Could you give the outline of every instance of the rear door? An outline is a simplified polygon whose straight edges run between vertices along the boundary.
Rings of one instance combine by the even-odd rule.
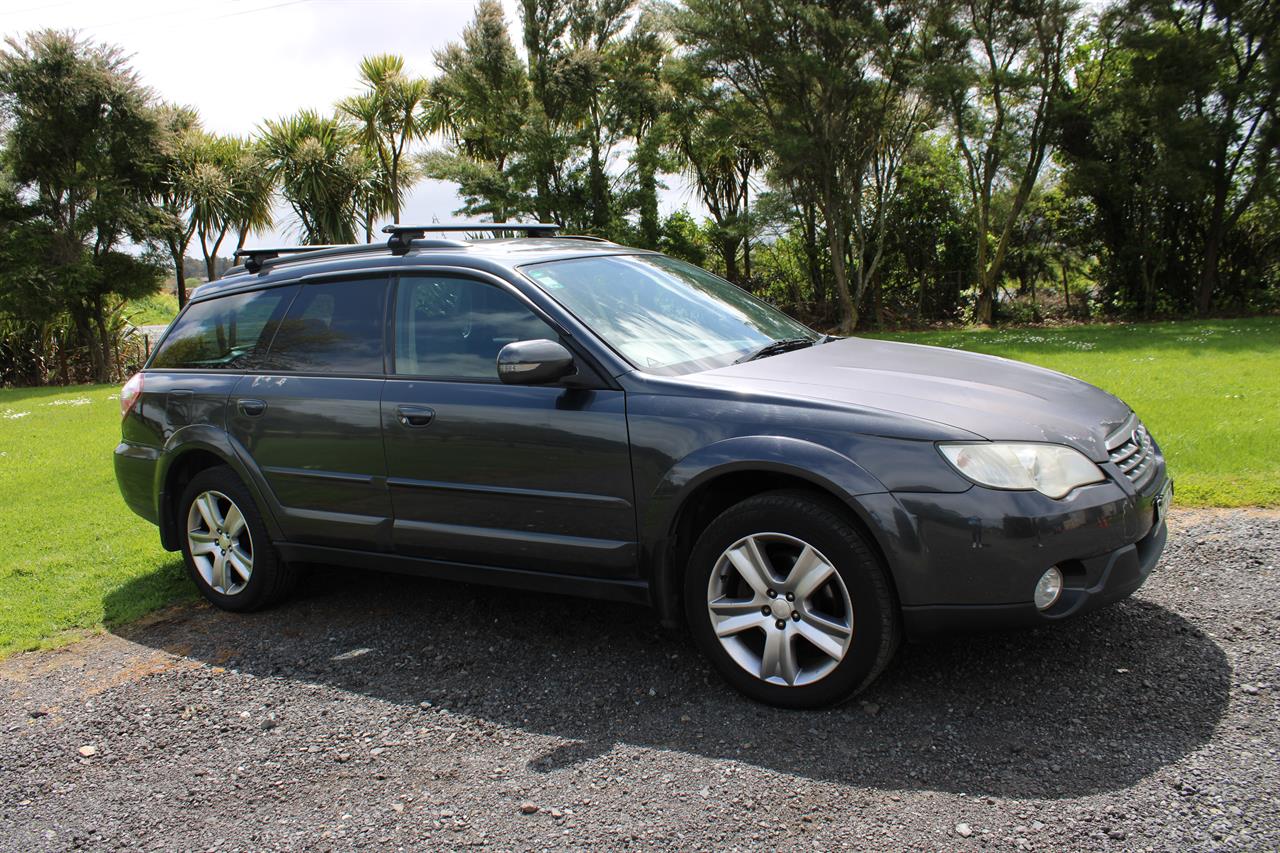
[[[604,577],[633,577],[636,570],[636,535],[624,394],[620,390],[504,385],[497,379],[496,355],[504,344],[518,340],[560,338],[560,334],[513,289],[496,281],[453,274],[403,274],[398,281],[394,307],[394,364],[383,395],[382,414],[389,482],[394,510],[394,545],[401,554],[505,567]]]
[[[143,398],[137,407],[138,421],[150,434],[145,442],[163,446],[175,431],[191,425],[207,425],[222,429],[225,422],[225,403],[244,372],[258,369],[279,321],[295,295],[296,288],[285,286],[223,296],[191,303],[167,332],[147,368]]]
[[[389,548],[390,507],[381,434],[380,398],[384,381],[384,329],[388,279],[384,274],[303,283],[281,321],[259,372],[242,377],[228,404],[228,428],[262,472],[275,499],[286,538],[292,542],[374,550]]]

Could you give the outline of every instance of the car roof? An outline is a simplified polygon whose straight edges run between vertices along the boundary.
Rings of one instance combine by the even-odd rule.
[[[222,278],[197,286],[190,295],[193,301],[295,281],[303,277],[375,270],[382,272],[431,266],[457,266],[499,274],[529,263],[611,255],[649,253],[645,250],[632,248],[596,238],[568,236],[482,239],[469,241],[420,239],[409,242],[406,248],[395,248],[383,242],[332,247],[319,247],[311,252],[305,248],[249,250],[261,252],[261,267],[251,270],[245,266],[232,267]]]

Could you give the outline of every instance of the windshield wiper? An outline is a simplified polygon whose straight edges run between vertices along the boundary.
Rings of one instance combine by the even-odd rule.
[[[805,337],[775,340],[736,360],[735,365],[746,362],[817,344],[815,340]]]

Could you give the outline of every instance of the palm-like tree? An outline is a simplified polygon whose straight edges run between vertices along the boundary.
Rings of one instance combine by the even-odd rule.
[[[233,218],[233,224],[238,233],[237,250],[242,249],[248,236],[253,233],[259,233],[272,227],[274,223],[273,206],[276,188],[276,175],[269,167],[266,154],[260,142],[246,140],[236,185],[236,214]]]
[[[163,131],[160,158],[163,175],[157,195],[157,206],[161,221],[160,231],[174,265],[175,287],[179,308],[186,304],[185,255],[194,234],[195,224],[191,216],[191,200],[188,183],[186,179],[202,136],[198,116],[193,109],[165,104],[159,110],[159,120]]]
[[[385,54],[363,58],[360,69],[360,76],[366,87],[364,92],[341,101],[338,106],[339,113],[351,124],[377,175],[366,184],[369,190],[362,203],[367,240],[371,237],[372,218],[389,212],[396,223],[400,222],[400,210],[405,190],[417,179],[417,172],[410,168],[406,155],[411,144],[429,133],[431,129],[421,116],[431,113],[429,106],[430,87],[426,80],[406,75],[403,57]]]
[[[356,136],[352,129],[335,117],[325,117],[311,110],[305,110],[293,115],[265,123],[261,131],[261,146],[269,172],[278,180],[281,193],[298,218],[306,243],[354,243],[358,203],[367,174],[367,167]]]
[[[190,218],[206,264],[207,279],[211,281],[217,278],[216,260],[218,251],[231,225],[235,199],[236,161],[239,154],[238,139],[201,133],[184,178],[191,201]]]

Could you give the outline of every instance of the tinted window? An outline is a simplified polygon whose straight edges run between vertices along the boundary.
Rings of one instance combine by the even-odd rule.
[[[190,304],[167,335],[150,364],[151,368],[234,369],[253,369],[258,366],[271,338],[271,329],[297,289],[292,287],[282,287],[227,296]]]
[[[377,278],[304,285],[279,326],[267,359],[266,369],[284,371],[368,374],[383,373],[383,325],[386,278]]]
[[[497,380],[496,359],[499,350],[508,343],[521,340],[542,339],[558,340],[558,334],[516,298],[497,287],[470,279],[446,277],[404,277],[398,285],[395,338],[396,370],[397,374],[459,379]]]

